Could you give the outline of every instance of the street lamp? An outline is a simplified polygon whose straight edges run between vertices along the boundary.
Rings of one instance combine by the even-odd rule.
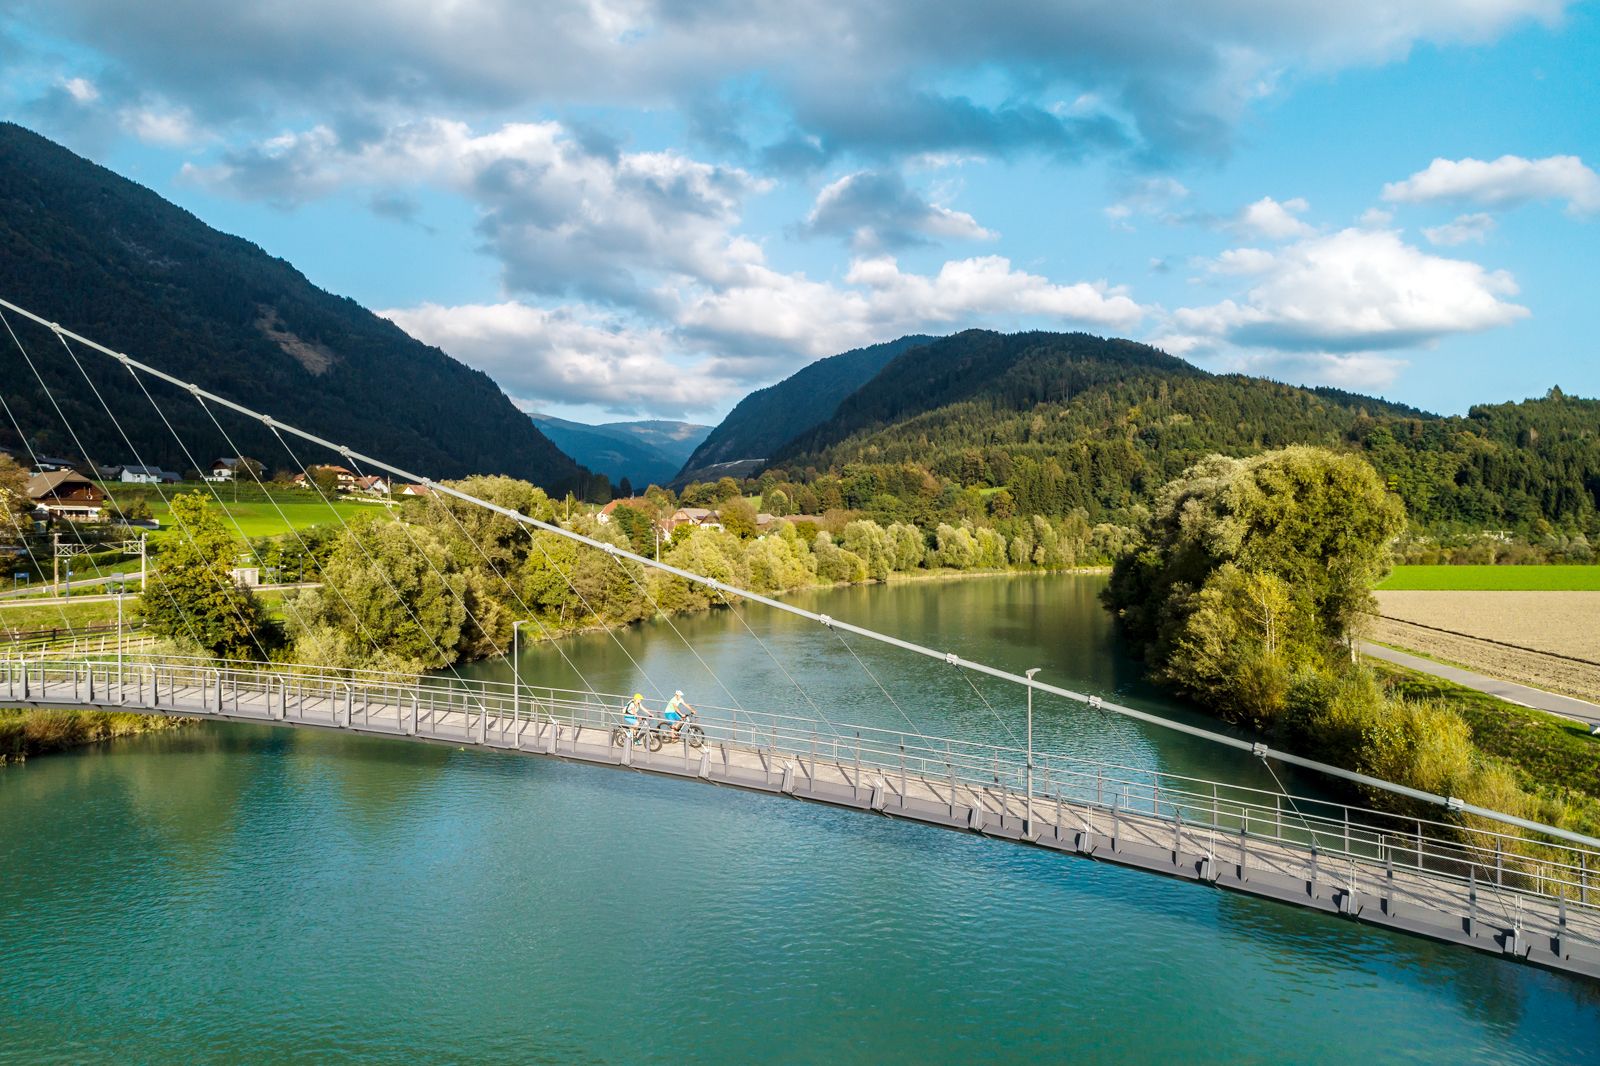
[[[1025,675],[1030,683],[1027,689],[1027,743],[1026,766],[1026,803],[1024,825],[1024,836],[1029,839],[1034,839],[1033,818],[1033,693],[1032,679],[1042,668],[1033,668],[1026,671]]]
[[[512,642],[513,662],[513,690],[514,720],[520,724],[520,689],[521,685],[519,647],[518,637],[520,628],[528,620],[516,620],[513,624],[513,638]]]
[[[118,574],[116,587],[117,623],[117,674],[119,703],[123,698],[124,661],[123,642],[123,598],[125,590],[123,579],[124,575]]]

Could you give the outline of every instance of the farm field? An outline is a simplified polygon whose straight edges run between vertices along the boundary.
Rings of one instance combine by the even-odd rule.
[[[236,526],[246,539],[278,535],[320,524],[336,524],[341,517],[346,521],[358,514],[382,513],[382,504],[343,500],[323,501],[310,491],[293,489],[263,491],[255,486],[240,486],[236,501],[233,487],[217,486],[217,493],[233,521],[223,518],[230,529]],[[152,517],[161,522],[163,529],[149,534],[155,544],[171,534],[170,508],[153,486],[105,485],[114,498],[143,497],[149,504]],[[168,499],[180,492],[203,492],[218,507],[207,486],[190,484],[162,486],[162,491]]]
[[[1387,579],[1376,587],[1381,591],[1459,590],[1464,591],[1600,591],[1600,565],[1398,565]]]
[[[1380,590],[1377,595],[1382,615],[1372,636],[1377,640],[1498,677],[1600,703],[1600,613],[1600,591],[1524,591]]]

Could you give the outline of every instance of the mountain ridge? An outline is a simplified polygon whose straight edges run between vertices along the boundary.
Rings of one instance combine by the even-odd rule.
[[[319,289],[286,261],[239,237],[220,232],[151,190],[13,123],[0,123],[0,241],[9,252],[0,261],[0,292],[13,302],[171,373],[352,448],[435,478],[497,472],[525,478],[556,492],[588,489],[594,479],[539,432],[488,376],[415,339],[354,301]],[[232,445],[187,394],[157,382],[149,387],[180,442],[138,393],[128,391],[126,372],[108,360],[84,360],[83,372],[114,410],[120,426],[113,425],[76,368],[60,366],[59,346],[46,330],[19,328],[19,340],[41,354],[38,370],[95,464],[133,462],[135,452],[149,464],[181,468],[238,450],[274,466],[294,464],[267,428],[252,420],[224,419]],[[19,430],[42,452],[76,451],[72,438],[13,344],[0,359],[16,424],[0,423],[0,443],[16,448]],[[336,455],[308,446],[299,461],[324,461]]]
[[[763,462],[778,448],[828,417],[839,402],[873,377],[888,361],[935,338],[924,335],[909,335],[891,341],[854,349],[812,362],[781,381],[746,395],[710,433],[683,465],[673,482],[680,485],[712,472],[714,477]]]
[[[651,484],[668,485],[713,427],[692,423],[667,420],[633,420],[591,425],[534,413],[530,418],[551,441],[587,468],[607,475],[615,487],[626,477],[637,491]]]

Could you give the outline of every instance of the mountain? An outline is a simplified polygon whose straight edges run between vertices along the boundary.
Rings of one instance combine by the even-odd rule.
[[[434,478],[498,472],[531,480],[554,492],[588,488],[589,475],[540,433],[487,376],[420,342],[353,301],[319,290],[292,266],[244,240],[218,232],[149,190],[14,124],[0,126],[0,295],[87,337],[340,444]],[[150,385],[159,414],[115,362],[92,352],[81,356],[87,383],[50,332],[8,316],[91,461],[187,469],[235,452],[195,400],[171,386]],[[15,419],[39,452],[77,457],[78,450],[10,336],[1,336],[0,376]],[[218,412],[237,449],[274,469],[296,465],[266,426]],[[294,454],[303,462],[327,460],[335,454],[297,443]],[[18,427],[0,421],[0,445],[16,448]],[[88,383],[110,406],[131,443],[126,442]]]
[[[545,435],[567,454],[589,469],[608,475],[614,486],[626,477],[634,488],[641,491],[650,484],[667,485],[713,428],[685,422],[656,420],[620,422],[590,425],[543,415],[532,415],[532,420]]]
[[[718,425],[684,463],[675,483],[742,474],[756,467],[782,445],[830,417],[838,403],[876,375],[890,360],[933,339],[926,336],[914,335],[820,359],[775,385],[748,394]]]
[[[1243,455],[1297,443],[1360,450],[1405,502],[1412,519],[1429,528],[1514,529],[1549,535],[1549,527],[1592,538],[1600,531],[1600,403],[1552,391],[1542,399],[1473,407],[1465,417],[1441,417],[1404,405],[1329,388],[1301,388],[1261,378],[1212,374],[1147,345],[1080,334],[968,331],[903,352],[838,405],[831,416],[774,450],[763,476],[802,510],[840,506],[940,520],[999,505],[1021,514],[1065,515],[1081,508],[1091,520],[1124,517],[1197,459],[1212,453]],[[989,493],[1006,489],[1003,505]]]

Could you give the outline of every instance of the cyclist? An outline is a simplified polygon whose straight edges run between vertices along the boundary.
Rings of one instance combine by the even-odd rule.
[[[680,733],[686,713],[693,714],[697,712],[685,701],[683,690],[677,690],[664,708],[663,717],[664,721],[671,723],[671,730],[675,738]]]
[[[632,736],[637,739],[642,734],[642,724],[648,720],[649,715],[642,693],[635,693],[623,710],[623,722],[629,729]]]

